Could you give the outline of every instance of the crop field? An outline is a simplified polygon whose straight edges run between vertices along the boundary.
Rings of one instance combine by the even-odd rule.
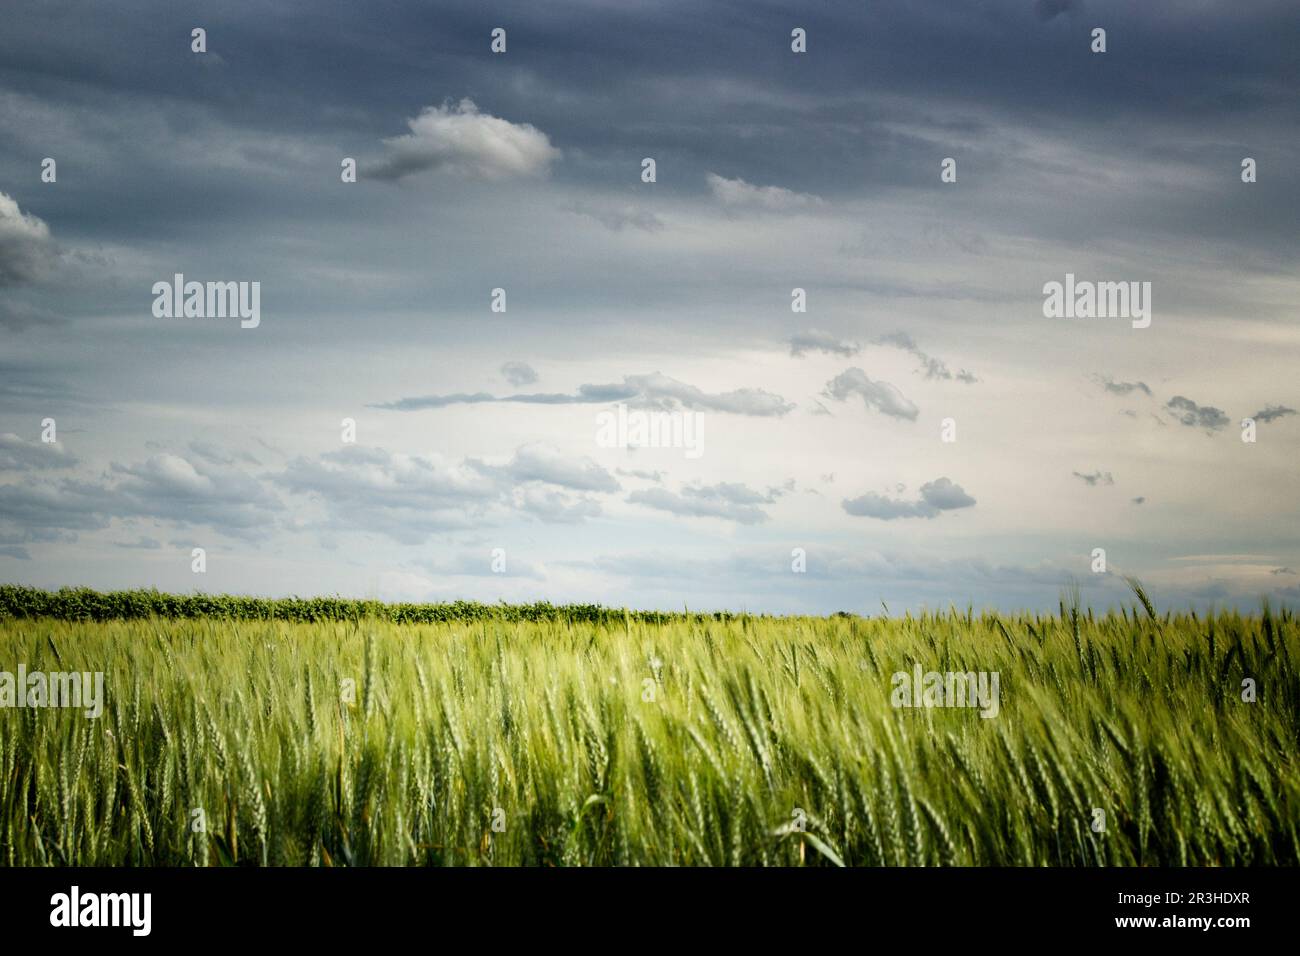
[[[216,597],[192,615],[168,595],[56,595],[6,588],[0,598],[0,673],[53,674],[103,674],[102,712],[21,699],[22,683],[0,681],[0,862],[8,866],[725,865],[971,866],[1294,865],[1300,858],[1300,631],[1291,611],[1158,616],[1146,600],[1100,617],[1064,602],[1059,615],[934,614],[896,617],[781,618],[465,606],[403,621],[360,604],[353,616],[273,602],[225,605]],[[899,682],[929,672],[967,675],[969,689],[937,700]]]

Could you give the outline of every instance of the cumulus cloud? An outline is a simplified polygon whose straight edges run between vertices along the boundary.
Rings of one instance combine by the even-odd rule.
[[[568,459],[552,446],[536,443],[520,447],[509,460],[499,464],[473,459],[455,461],[432,455],[427,456],[388,452],[384,449],[349,446],[313,458],[297,458],[276,479],[290,492],[312,496],[325,507],[326,529],[382,534],[402,544],[420,544],[436,533],[482,527],[513,511],[546,521],[570,523],[600,514],[600,505],[589,493],[616,492],[621,486],[611,474],[589,458]]]
[[[892,498],[871,491],[857,498],[842,500],[842,509],[851,515],[886,520],[902,518],[934,518],[943,511],[970,507],[976,504],[976,500],[945,476],[922,485],[919,498],[911,501]]]
[[[816,196],[773,186],[756,186],[741,179],[728,179],[711,172],[705,177],[714,198],[727,207],[750,208],[776,212],[797,211],[822,204],[823,200]]]
[[[439,457],[391,453],[381,448],[347,446],[312,459],[301,457],[291,462],[277,479],[289,492],[313,496],[325,506],[331,529],[377,532],[403,543],[420,543],[435,532],[470,527],[501,497],[498,485],[471,464],[448,462]]]
[[[870,380],[861,368],[853,367],[845,371],[827,383],[823,395],[842,402],[855,395],[860,396],[867,408],[873,408],[887,416],[915,420],[919,414],[919,408],[903,396],[899,390],[887,382]]]
[[[547,523],[573,524],[599,515],[603,512],[600,503],[589,495],[575,494],[565,490],[538,485],[532,485],[514,490],[512,501],[518,510]]]
[[[965,384],[973,384],[979,381],[975,375],[964,368],[955,373],[950,370],[944,360],[932,356],[921,350],[911,336],[903,332],[896,332],[877,338],[877,344],[897,347],[912,354],[921,364],[921,368],[927,379],[948,381],[955,380]]]
[[[857,343],[839,339],[829,333],[813,329],[809,329],[794,336],[789,340],[791,356],[800,357],[809,352],[816,351],[846,357],[852,357],[860,351],[860,347]]]
[[[36,441],[28,441],[13,433],[2,433],[0,437],[0,471],[19,471],[40,470],[71,467],[77,465],[77,459],[67,451],[61,444]]]
[[[1296,410],[1282,405],[1268,405],[1262,410],[1257,412],[1251,417],[1258,423],[1267,423],[1286,416],[1296,414]]]
[[[112,491],[116,498],[126,500],[138,516],[154,517],[185,524],[205,524],[226,532],[256,536],[266,533],[269,513],[283,510],[280,501],[254,477],[237,468],[225,467],[172,454],[160,454],[133,465],[112,464],[111,473],[117,479]]]
[[[499,396],[484,392],[409,397],[369,406],[386,410],[409,411],[440,408],[458,404],[511,403],[549,405],[626,403],[671,410],[679,406],[699,411],[717,411],[743,415],[765,417],[785,415],[795,407],[780,396],[761,389],[744,388],[722,393],[710,393],[657,372],[650,374],[625,376],[622,384],[584,384],[574,393],[537,393]]]
[[[791,484],[761,492],[740,483],[725,482],[706,486],[685,486],[679,494],[660,488],[633,491],[626,500],[684,517],[712,517],[747,525],[757,524],[768,520],[768,514],[760,506],[773,503],[790,489]]]
[[[444,171],[492,180],[543,175],[562,153],[550,144],[548,136],[530,124],[517,124],[480,112],[472,100],[463,99],[458,103],[427,107],[416,117],[407,121],[410,133],[382,140],[388,155],[368,172],[373,178],[395,180],[426,171]]]
[[[503,364],[500,368],[501,374],[510,385],[518,387],[535,383],[539,379],[536,371],[526,363],[517,361],[510,361]]]
[[[942,477],[934,481],[922,485],[920,492],[922,500],[940,510],[951,510],[973,506],[977,502],[959,486],[946,477]]]
[[[474,461],[470,463],[481,472],[502,478],[514,483],[537,481],[579,491],[614,492],[620,489],[619,483],[607,470],[588,457],[574,459],[564,456],[558,449],[543,443],[532,443],[519,448],[511,460],[503,465],[489,465]]]
[[[36,216],[22,212],[16,201],[0,191],[0,289],[40,280],[51,269],[55,255],[48,225]]]
[[[1114,480],[1111,473],[1098,470],[1092,473],[1087,474],[1076,471],[1072,472],[1074,476],[1080,479],[1090,486],[1094,487],[1100,485],[1114,485]]]
[[[920,501],[909,502],[890,498],[874,492],[869,492],[857,498],[842,500],[842,508],[850,515],[875,518],[885,520],[910,517],[934,517],[939,511]]]
[[[0,485],[0,512],[6,520],[32,532],[56,530],[81,531],[106,528],[114,518],[151,518],[186,525],[206,525],[224,534],[252,538],[269,533],[271,517],[284,506],[257,479],[239,470],[215,466],[201,460],[194,461],[172,454],[160,454],[131,465],[112,463],[107,474],[91,479],[65,477],[54,483]]]
[[[1183,396],[1175,396],[1166,403],[1166,408],[1170,410],[1178,421],[1185,426],[1204,428],[1210,431],[1219,430],[1228,424],[1230,419],[1222,410],[1211,406],[1202,406]]]

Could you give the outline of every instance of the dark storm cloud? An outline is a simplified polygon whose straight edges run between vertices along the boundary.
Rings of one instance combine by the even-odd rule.
[[[511,39],[506,55],[489,53],[489,25],[477,3],[386,3],[382,18],[356,3],[286,0],[271,17],[255,7],[225,6],[195,11],[130,0],[112,5],[47,5],[9,9],[0,43],[0,82],[19,94],[86,110],[95,155],[112,154],[119,188],[72,218],[104,228],[129,209],[147,222],[180,216],[217,190],[220,216],[305,208],[301,196],[276,195],[273,183],[233,179],[219,187],[176,167],[165,140],[139,137],[141,111],[176,145],[218,123],[227,148],[245,161],[316,173],[323,184],[341,155],[366,156],[433,101],[469,97],[493,115],[531,124],[578,158],[564,175],[585,182],[621,183],[652,141],[666,169],[660,183],[704,194],[712,169],[751,183],[779,183],[790,191],[840,194],[872,185],[929,185],[933,150],[916,122],[957,139],[1005,143],[993,125],[1007,120],[1050,137],[1077,126],[1067,139],[1108,148],[1123,144],[1149,159],[1176,158],[1199,137],[1203,117],[1229,108],[1240,121],[1260,112],[1274,115],[1274,129],[1295,128],[1294,59],[1300,24],[1281,0],[1243,5],[1224,0],[1190,9],[1174,0],[1136,5],[1099,1],[1088,10],[1110,30],[1112,50],[1102,65],[1087,49],[1087,23],[1062,13],[1064,2],[953,4],[945,0],[871,6],[841,2],[800,9],[796,18],[808,31],[811,52],[799,58],[788,51],[792,11],[779,4],[747,4],[742,15],[724,5],[512,4],[497,12]],[[1269,232],[1297,209],[1279,190],[1280,209],[1264,203],[1253,211],[1254,229]],[[200,19],[208,30],[210,48],[225,64],[210,70],[189,48],[189,29]],[[24,164],[40,160],[41,145],[29,132],[15,142]],[[75,213],[78,199],[69,192],[46,197],[52,213]],[[1144,118],[1162,133],[1158,145],[1134,140]],[[1214,221],[1191,210],[1169,212],[1186,227]],[[1010,160],[978,147],[998,167]],[[944,104],[957,121],[924,104]]]
[[[384,313],[420,310],[433,300],[469,310],[494,263],[533,262],[531,297],[559,311],[585,300],[664,306],[690,284],[663,282],[664,264],[652,258],[593,278],[553,247],[513,233],[526,201],[601,224],[618,241],[677,234],[659,199],[697,199],[696,216],[728,215],[716,192],[780,206],[785,194],[823,197],[815,215],[835,216],[844,202],[933,193],[936,157],[955,154],[981,187],[944,197],[952,229],[1069,241],[1163,237],[1218,242],[1224,254],[1251,268],[1282,268],[1300,206],[1286,163],[1299,144],[1300,108],[1291,93],[1300,28],[1283,3],[1209,3],[1189,12],[1171,0],[1136,6],[1099,2],[1087,8],[1109,26],[1112,48],[1102,63],[1087,52],[1086,21],[1069,14],[1042,21],[1029,2],[872,4],[831,3],[797,11],[812,44],[806,56],[789,53],[790,8],[768,3],[734,9],[716,5],[511,4],[498,13],[511,38],[506,55],[489,52],[489,24],[475,3],[386,2],[382,18],[343,0],[286,0],[273,15],[237,4],[194,10],[126,0],[113,6],[56,4],[7,9],[0,44],[0,185],[67,244],[102,251],[102,262],[55,292],[0,304],[0,326],[27,336],[53,323],[104,314],[147,315],[149,284],[174,272],[260,280],[281,311],[310,317],[317,342],[350,340],[361,311],[375,343],[400,341],[410,327]],[[405,126],[442,102],[440,123],[499,119],[513,130],[533,129],[564,158],[509,149],[510,136],[466,144],[441,127],[427,133]],[[1090,173],[1105,158],[1153,189],[1142,204]],[[1221,188],[1248,149],[1263,171],[1248,195]],[[651,152],[659,162],[659,183],[634,195],[640,159]],[[189,52],[189,29],[200,20],[208,31],[209,59]],[[536,173],[550,169],[549,183],[524,175],[484,184],[475,180],[484,170]],[[53,153],[60,161],[58,186],[38,182],[39,162]],[[895,294],[953,295],[945,284],[900,284]],[[339,182],[339,161],[357,158],[362,180],[348,187]],[[389,175],[420,171],[396,186],[367,179],[367,168]],[[924,374],[972,382],[973,376],[935,364]],[[1204,173],[1200,181],[1166,189],[1189,168]],[[734,319],[709,324],[709,332],[725,339]],[[435,209],[441,227],[430,237],[424,207]],[[267,338],[289,325],[284,315],[264,328]],[[663,320],[682,324],[683,309],[663,309]],[[457,112],[463,99],[478,104],[472,117]]]

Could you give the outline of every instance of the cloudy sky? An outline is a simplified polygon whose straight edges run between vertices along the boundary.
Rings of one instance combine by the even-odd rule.
[[[1297,273],[1300,16],[1290,0],[890,0],[807,4],[631,2],[90,2],[53,0],[6,9],[0,62],[0,580],[40,585],[449,599],[587,601],[642,607],[821,612],[960,606],[1051,609],[1069,580],[1098,608],[1123,598],[1123,574],[1139,575],[1164,606],[1300,602],[1300,334]],[[1044,284],[1078,280],[1151,283],[1151,326],[1119,317],[1045,318]],[[260,324],[244,329],[237,317],[156,317],[154,283],[259,282]],[[695,428],[696,449],[609,447],[598,424],[621,404],[629,415],[663,413]],[[192,572],[194,547],[206,549],[207,573]],[[1093,549],[1105,548],[1108,573],[1093,573]],[[1094,27],[1106,29],[1106,53],[1092,53]],[[206,53],[192,52],[194,27],[206,30]]]

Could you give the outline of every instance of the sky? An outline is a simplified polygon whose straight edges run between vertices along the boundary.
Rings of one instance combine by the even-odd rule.
[[[889,0],[808,4],[633,2],[90,2],[55,0],[7,8],[0,38],[0,583],[442,600],[589,602],[642,608],[869,614],[955,607],[1050,610],[1071,587],[1098,610],[1127,600],[1131,574],[1166,608],[1300,604],[1298,196],[1300,8],[1271,0]],[[1149,326],[1124,314],[1047,315],[1047,287],[1068,281],[1130,284],[1149,308]],[[257,317],[172,313],[157,284],[184,282],[258,284]],[[659,448],[613,428],[618,419],[676,426]]]

